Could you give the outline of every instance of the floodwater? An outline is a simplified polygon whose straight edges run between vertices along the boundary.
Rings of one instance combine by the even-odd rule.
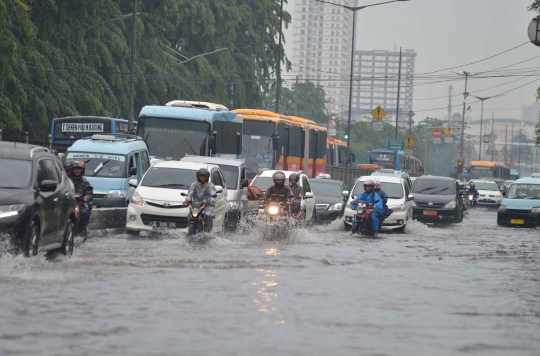
[[[181,236],[170,234],[148,238],[131,238],[125,235],[94,238],[79,246],[71,258],[60,256],[47,260],[44,255],[29,259],[7,256],[0,258],[0,355],[430,355],[540,355],[540,230],[498,228],[495,210],[476,209],[459,225],[432,227],[413,222],[405,234],[383,234],[380,240],[354,238],[340,228],[340,223],[298,231],[289,242],[263,241],[259,230],[217,238],[206,245],[188,245]]]

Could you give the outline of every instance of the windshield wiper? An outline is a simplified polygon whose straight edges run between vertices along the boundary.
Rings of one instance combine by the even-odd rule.
[[[430,188],[425,188],[418,191],[412,193],[421,193],[428,190],[435,189],[438,187],[428,187]]]
[[[196,154],[196,153],[192,146],[190,144],[184,136],[185,143],[186,142],[192,151],[195,156]]]
[[[96,176],[103,167],[103,166],[107,164],[111,159],[109,159],[104,162],[100,163],[93,172],[92,177]]]
[[[440,189],[442,190],[436,192],[432,192],[431,195],[435,195],[439,194],[444,191],[450,189],[447,187],[443,189]]]

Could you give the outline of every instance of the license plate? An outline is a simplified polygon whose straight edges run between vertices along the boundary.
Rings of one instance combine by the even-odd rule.
[[[522,219],[511,219],[510,222],[512,224],[517,224],[522,225],[524,224],[524,220]]]
[[[172,222],[153,222],[153,224],[152,224],[154,228],[176,228],[176,223]]]
[[[429,210],[424,210],[423,213],[423,215],[430,216],[436,216],[438,215],[437,211]]]

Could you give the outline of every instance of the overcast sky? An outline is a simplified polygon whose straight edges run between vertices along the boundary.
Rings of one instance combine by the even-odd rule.
[[[400,47],[417,50],[416,73],[424,73],[477,61],[519,45],[528,41],[527,30],[528,24],[536,14],[526,10],[533,0],[412,0],[408,2],[394,3],[368,8],[359,12],[357,18],[357,39],[356,48],[366,50],[393,50]],[[540,86],[540,71],[538,77],[532,76],[517,80],[522,77],[478,79],[469,81],[468,92],[479,96],[492,96],[525,84],[537,78],[538,81],[509,93],[502,97],[485,101],[484,116],[491,116],[491,111],[495,111],[495,116],[501,118],[521,118],[521,107],[535,102],[535,89]],[[417,114],[414,120],[420,120],[428,116],[443,118],[447,113],[449,85],[454,85],[453,105],[461,105],[464,80],[415,87],[413,109]],[[519,48],[484,62],[456,69],[460,73],[464,70],[474,72],[496,69],[540,56],[540,48],[529,43]],[[540,69],[540,57],[506,69],[535,68]],[[286,34],[288,55],[291,59],[292,38],[291,25]],[[477,120],[480,116],[480,103],[472,105],[472,117]],[[293,5],[295,0],[290,0],[286,8],[293,16]],[[382,1],[358,0],[359,5],[371,4]],[[445,107],[444,109],[429,111],[422,110]],[[418,100],[435,97],[445,97],[440,99]],[[462,109],[455,107],[452,112],[460,112]],[[479,91],[497,85],[502,85],[496,88]],[[436,74],[447,74],[451,72],[445,71]],[[477,99],[468,98],[471,102]]]

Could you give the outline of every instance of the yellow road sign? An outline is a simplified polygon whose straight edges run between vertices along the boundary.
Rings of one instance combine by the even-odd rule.
[[[412,148],[415,142],[413,138],[411,136],[407,136],[405,139],[405,147],[409,149]]]
[[[445,133],[447,137],[451,137],[452,136],[452,132],[450,128],[450,125],[446,127],[443,131]]]
[[[376,121],[379,121],[383,119],[387,114],[383,108],[379,105],[371,112],[371,114]]]
[[[500,154],[504,155],[505,153],[505,147],[503,147],[499,150]]]

